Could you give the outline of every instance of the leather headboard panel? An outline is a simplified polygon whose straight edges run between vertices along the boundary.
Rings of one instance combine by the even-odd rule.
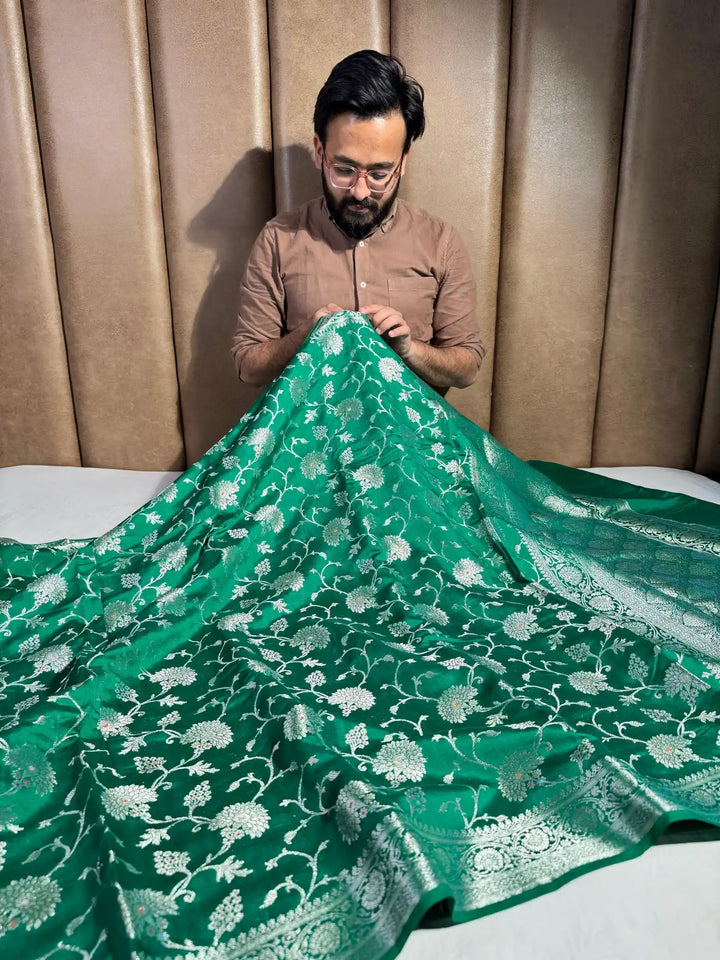
[[[48,202],[80,446],[84,465],[146,468],[182,466],[184,458],[177,389],[147,49],[147,30],[143,0],[91,0],[59,4],[49,0],[25,4],[25,20]]]
[[[456,224],[470,252],[478,284],[479,318],[488,352],[476,384],[447,398],[518,454],[579,465],[648,463],[693,468],[720,476],[720,312],[717,308],[720,219],[720,4],[682,0],[542,0],[366,0],[242,0],[183,3],[169,0],[8,0],[0,6],[0,254],[0,466],[27,461],[170,470],[192,461],[226,431],[257,394],[238,383],[229,356],[239,282],[253,240],[266,220],[320,192],[311,153],[313,101],[334,63],[353,50],[370,47],[397,54],[425,87],[428,122],[425,138],[413,146],[401,192],[408,200]]]
[[[205,3],[178,4],[175,0],[154,0],[148,4],[148,26],[164,222],[177,363],[187,459],[192,462],[229,429],[260,392],[238,382],[228,348],[236,325],[236,298],[245,262],[259,230],[274,214],[267,22],[264,0],[215,0],[211,17]]]
[[[694,470],[698,472],[720,477],[720,289],[715,312],[714,330],[706,380],[706,388]]]
[[[446,4],[398,0],[393,3],[392,46],[409,71],[424,84],[427,106],[427,127],[424,137],[413,146],[403,184],[404,195],[409,200],[456,225],[471,255],[478,292],[478,316],[487,353],[477,380],[469,389],[449,391],[447,398],[463,413],[485,428],[489,427],[497,289],[510,34],[510,0],[489,0],[481,5],[471,0],[454,3],[450,15]],[[458,57],[458,51],[472,50],[472,56]]]
[[[623,109],[624,88],[631,28],[632,2],[612,0],[599,4],[561,0],[540,4],[525,0],[515,3],[508,115],[500,288],[498,304],[492,432],[521,457],[560,460],[575,466],[590,463],[596,395],[600,366]]]
[[[48,219],[19,0],[10,0],[0,5],[0,192],[2,200],[0,239],[0,387],[3,414],[0,418],[0,464],[30,461],[79,466],[80,461]]]
[[[360,6],[356,0],[336,0],[330,5],[324,0],[273,0],[268,3],[275,187],[278,212],[293,208],[319,194],[319,178],[310,151],[313,133],[312,124],[315,99],[334,63],[356,50],[370,48],[389,53],[390,0],[366,0]]]
[[[686,468],[693,468],[704,396],[720,260],[720,8],[719,4],[663,3],[641,0],[636,6],[633,52],[630,68],[613,253],[593,458],[598,465],[625,462],[657,463]]]

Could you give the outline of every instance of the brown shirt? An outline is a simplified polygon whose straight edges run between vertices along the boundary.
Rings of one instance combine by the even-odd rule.
[[[481,341],[475,317],[475,285],[468,255],[454,228],[423,211],[409,207],[403,200],[396,200],[387,219],[367,239],[359,241],[348,238],[329,217],[324,198],[317,198],[296,210],[278,216],[266,224],[252,249],[241,286],[238,323],[231,351],[241,380],[243,358],[248,349],[258,343],[281,337],[311,319],[315,312],[330,302],[350,311],[371,304],[392,305],[404,316],[414,338],[438,347],[462,346],[472,351],[479,365],[485,351]]]

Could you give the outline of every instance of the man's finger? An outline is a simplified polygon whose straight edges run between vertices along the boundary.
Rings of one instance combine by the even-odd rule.
[[[378,323],[375,326],[376,331],[381,334],[397,327],[405,327],[406,323],[401,314],[394,313],[384,318]]]
[[[341,313],[342,309],[338,304],[330,303],[316,311],[312,318],[314,323],[318,322],[323,317],[340,311]]]

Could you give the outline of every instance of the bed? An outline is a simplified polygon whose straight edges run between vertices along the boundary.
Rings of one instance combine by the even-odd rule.
[[[717,5],[662,0],[601,4],[507,2],[439,4],[378,0],[358,19],[355,4],[340,2],[333,17],[319,17],[315,0],[216,0],[211,4],[72,2],[64,4],[10,2],[0,5],[0,182],[3,188],[0,296],[0,535],[28,543],[99,536],[158,493],[232,426],[255,398],[237,382],[227,348],[236,322],[236,291],[251,245],[266,220],[315,196],[319,184],[308,147],[313,101],[332,64],[354,48],[369,47],[397,54],[424,85],[431,124],[415,147],[401,194],[458,227],[473,260],[487,356],[474,386],[447,394],[451,403],[520,457],[575,465],[657,463],[664,467],[602,468],[611,477],[720,503],[720,437],[720,306],[717,281],[720,139],[708,135],[720,122],[720,22]],[[720,941],[716,895],[720,845],[700,830],[651,848],[641,856],[585,875],[544,896],[449,929],[414,931],[401,957],[585,958],[607,960],[715,955]],[[458,161],[448,177],[448,143]]]
[[[558,956],[588,960],[636,960],[651,953],[655,960],[675,960],[678,956],[711,955],[720,941],[720,916],[717,910],[717,882],[720,875],[720,846],[710,828],[670,830],[665,842],[651,848],[640,857],[612,865],[577,878],[546,895],[461,925],[440,929],[421,929],[412,933],[400,955],[403,960],[430,960],[441,953],[462,960],[483,956],[501,960],[530,956],[535,960],[549,960]],[[138,471],[28,465],[0,469],[0,536],[31,542],[99,536],[161,491],[180,474],[176,472]],[[592,471],[642,486],[684,493],[699,499],[720,504],[720,484],[692,472],[668,468],[628,467],[596,469]]]

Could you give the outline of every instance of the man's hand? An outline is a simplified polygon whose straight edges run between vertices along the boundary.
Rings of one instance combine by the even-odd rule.
[[[411,354],[413,342],[409,326],[399,311],[393,307],[373,304],[360,308],[360,312],[367,316],[378,334],[386,337],[390,345],[403,360],[407,360]]]
[[[388,343],[412,371],[437,388],[469,386],[475,379],[478,371],[478,364],[472,351],[461,346],[435,347],[418,340],[413,340],[409,326],[399,311],[393,307],[373,304],[360,308],[360,312],[367,315],[377,333],[386,337]]]
[[[333,303],[330,303],[319,309],[313,314],[312,321],[313,327],[322,317],[343,311],[343,308],[338,305]]]

